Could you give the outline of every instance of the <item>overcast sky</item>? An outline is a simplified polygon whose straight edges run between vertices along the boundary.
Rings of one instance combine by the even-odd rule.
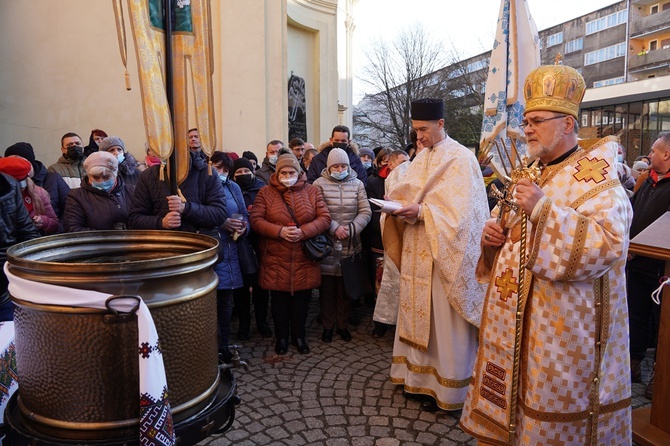
[[[354,60],[355,68],[365,66],[365,49],[374,38],[392,38],[404,27],[420,22],[430,34],[451,48],[452,43],[465,58],[491,50],[492,48],[501,1],[497,0],[359,0],[355,8],[355,45]],[[539,31],[619,2],[611,0],[563,0],[559,1],[537,0],[527,0],[529,9]],[[354,79],[354,103],[361,99],[364,93],[361,82]]]

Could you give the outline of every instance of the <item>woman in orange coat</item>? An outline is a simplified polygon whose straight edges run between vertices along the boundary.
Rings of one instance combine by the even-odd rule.
[[[270,290],[272,298],[271,303],[276,339],[275,351],[279,355],[287,354],[288,347],[289,325],[291,330],[292,342],[301,354],[309,353],[309,348],[305,340],[305,327],[311,290],[321,285],[320,263],[309,260],[302,251],[301,241],[325,232],[329,227],[331,218],[319,188],[309,184],[295,156],[291,154],[284,154],[277,159],[276,172],[270,177],[270,183],[259,191],[250,214],[252,229],[260,236],[260,260],[259,285],[264,289]]]

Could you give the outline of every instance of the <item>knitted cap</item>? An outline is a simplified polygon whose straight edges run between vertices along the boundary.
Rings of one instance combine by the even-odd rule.
[[[360,156],[366,155],[370,157],[374,160],[375,156],[374,152],[371,149],[367,148],[360,148],[359,151]]]
[[[645,162],[641,160],[638,160],[633,163],[632,169],[638,171],[640,171],[648,169],[649,165]]]
[[[123,142],[120,137],[116,136],[108,136],[102,140],[99,144],[99,150],[106,151],[115,146],[120,146],[125,152],[125,146]]]
[[[327,160],[327,166],[329,169],[332,165],[339,164],[343,164],[350,165],[348,154],[342,149],[338,148],[333,148],[329,153]]]
[[[85,171],[88,172],[90,168],[97,167],[103,167],[107,168],[112,171],[117,171],[118,167],[118,161],[116,157],[110,153],[105,151],[99,151],[93,153],[86,158],[83,164]]]
[[[236,171],[241,168],[245,168],[249,169],[253,174],[254,170],[254,169],[250,161],[246,158],[242,157],[235,160],[234,160],[233,164],[233,168],[231,172],[230,171],[230,176],[233,177]]]
[[[7,174],[20,181],[26,178],[30,172],[31,168],[31,163],[27,160],[21,157],[15,156],[12,156],[4,158],[0,158],[0,172]]]
[[[301,172],[301,168],[299,163],[296,157],[291,153],[287,153],[279,156],[276,165],[276,172],[279,172],[282,168],[287,167],[291,167],[295,168],[299,172]]]
[[[35,163],[35,156],[33,147],[29,143],[25,142],[18,142],[9,147],[5,151],[5,157],[16,155],[26,159],[31,163]]]
[[[253,160],[257,162],[255,163],[258,163],[258,159],[256,155],[253,152],[249,151],[244,151],[242,157],[243,157],[249,160]]]

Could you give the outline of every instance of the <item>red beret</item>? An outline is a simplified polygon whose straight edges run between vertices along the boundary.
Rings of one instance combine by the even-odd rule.
[[[0,172],[7,174],[13,177],[17,180],[22,180],[26,178],[30,172],[31,168],[31,163],[27,160],[23,158],[16,156],[12,156],[4,158],[0,158]]]

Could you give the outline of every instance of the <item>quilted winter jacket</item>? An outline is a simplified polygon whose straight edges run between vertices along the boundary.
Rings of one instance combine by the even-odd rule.
[[[54,172],[59,174],[70,188],[73,189],[80,187],[81,179],[85,173],[83,166],[83,160],[71,160],[67,159],[62,155],[57,161],[57,162],[49,166],[47,170],[50,172]]]
[[[181,226],[178,230],[202,233],[219,238],[218,229],[225,221],[228,216],[225,204],[225,195],[218,175],[209,173],[206,161],[196,159],[195,155],[191,154],[192,165],[185,180],[180,185],[180,190],[186,199],[185,208],[181,216]],[[167,182],[159,180],[159,165],[147,169],[140,174],[140,178],[136,186],[129,215],[129,228],[134,229],[162,229],[162,219],[169,211],[166,197],[171,195]]]
[[[67,197],[66,207],[63,218],[63,225],[65,232],[75,232],[99,230],[125,229],[127,225],[130,202],[130,196],[121,177],[117,177],[117,184],[108,192],[94,188],[89,182],[86,175],[82,180],[80,188],[71,190]]]
[[[260,236],[260,261],[259,284],[263,289],[292,292],[320,287],[321,282],[320,263],[309,260],[302,251],[300,242],[288,242],[279,236],[281,229],[293,221],[286,204],[290,205],[306,238],[310,238],[325,232],[329,227],[331,218],[319,189],[307,183],[305,175],[301,175],[296,183],[290,187],[282,185],[274,173],[270,179],[270,183],[259,191],[250,214],[251,227]]]
[[[6,250],[14,244],[36,238],[40,236],[23,202],[21,191],[17,182],[12,177],[0,172],[0,267],[3,266],[6,259]],[[0,289],[0,295],[5,290]]]
[[[331,222],[328,234],[333,244],[336,240],[334,233],[339,226],[347,226],[353,222],[356,232],[356,240],[342,239],[343,248],[341,256],[348,257],[362,250],[360,234],[369,222],[372,214],[364,184],[357,177],[356,171],[349,168],[349,174],[344,180],[334,180],[325,168],[321,176],[313,184],[318,187],[321,191],[331,216]],[[321,263],[321,274],[340,276],[341,272],[338,259],[331,255],[324,259]]]

